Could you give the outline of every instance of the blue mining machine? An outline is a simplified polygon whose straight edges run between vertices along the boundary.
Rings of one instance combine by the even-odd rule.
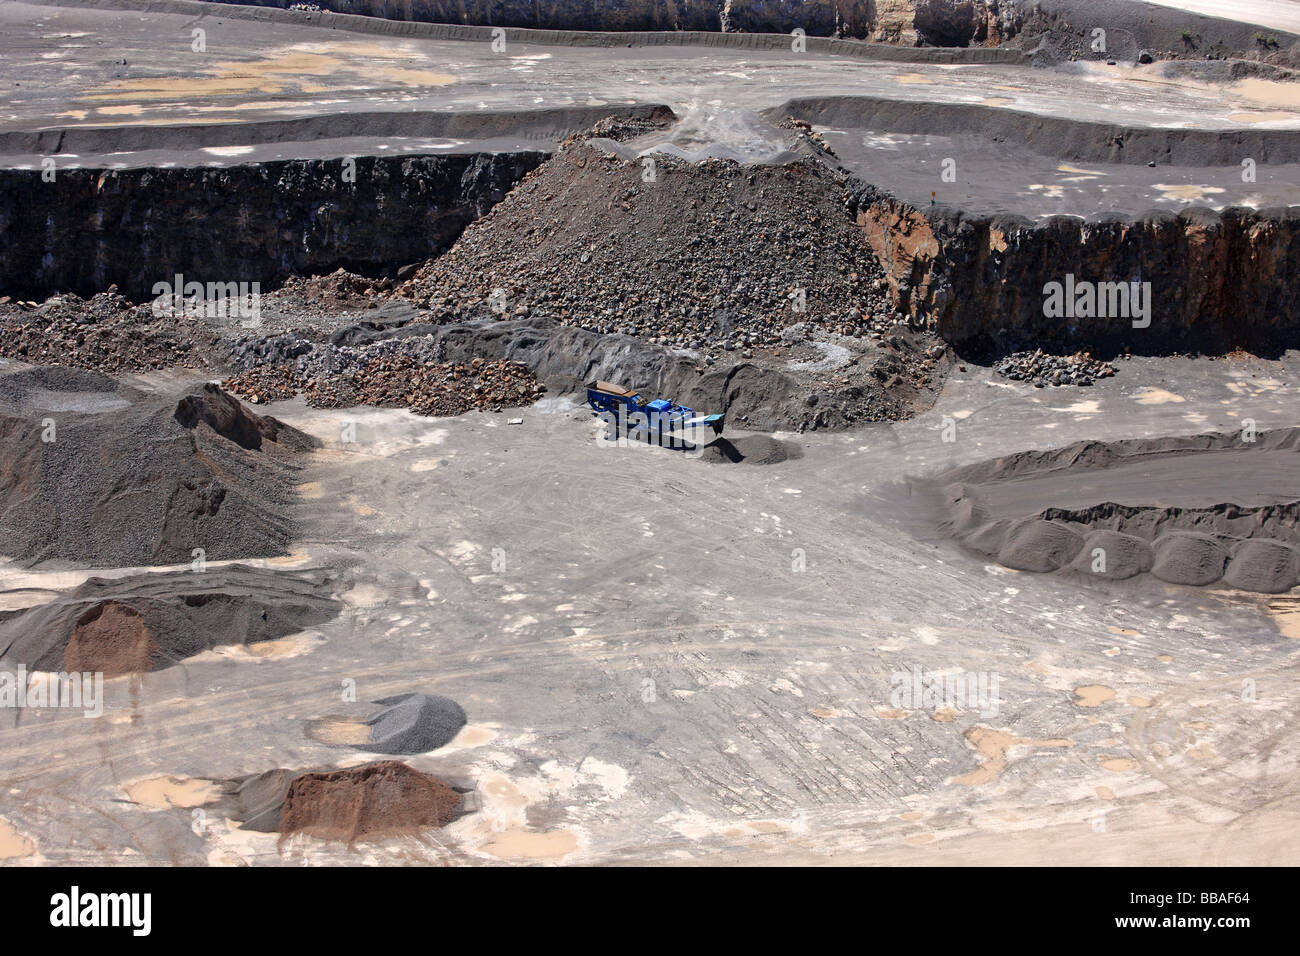
[[[617,436],[664,447],[687,449],[699,447],[701,436],[715,437],[721,434],[725,423],[725,414],[699,415],[692,409],[664,399],[648,401],[632,390],[604,381],[594,381],[587,385],[587,404],[617,430]]]

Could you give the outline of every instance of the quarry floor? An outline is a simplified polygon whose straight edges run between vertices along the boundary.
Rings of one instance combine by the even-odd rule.
[[[996,455],[1072,442],[1232,429],[1250,417],[1263,429],[1295,424],[1300,355],[1280,359],[1134,359],[1094,388],[1040,389],[1004,381],[973,365],[954,373],[934,410],[911,421],[843,433],[794,436],[805,457],[772,466],[709,464],[657,449],[600,447],[589,415],[562,397],[516,412],[434,420],[370,408],[327,412],[281,402],[269,412],[322,438],[303,487],[304,540],[274,567],[350,567],[343,616],[317,630],[250,648],[225,648],[141,677],[109,680],[104,716],[32,710],[4,729],[0,765],[5,856],[16,839],[36,848],[13,863],[213,864],[444,863],[1294,864],[1300,860],[1296,706],[1300,696],[1300,600],[1166,585],[1147,577],[1114,584],[1008,571],[963,553],[940,533],[916,478]],[[468,789],[469,814],[430,836],[355,847],[242,831],[201,805],[216,780],[273,769],[356,765],[375,756],[324,745],[306,735],[308,720],[370,713],[369,700],[416,689],[460,701],[470,722],[452,745],[407,762]],[[896,706],[890,678],[912,671],[997,675],[999,700],[991,709]],[[0,570],[0,607],[22,607],[81,580],[85,573]]]
[[[1194,130],[1300,130],[1300,97],[1293,85],[1258,79],[1219,83],[1163,76],[1159,68],[1074,62],[1051,70],[1011,64],[956,64],[928,59],[926,50],[908,51],[909,61],[706,46],[583,47],[512,43],[499,53],[487,42],[400,37],[404,24],[373,20],[368,34],[327,29],[304,22],[260,22],[231,18],[212,6],[202,15],[15,2],[0,7],[0,71],[10,92],[0,116],[0,134],[46,132],[41,146],[61,165],[98,167],[219,165],[287,159],[535,148],[567,133],[562,119],[538,120],[534,111],[666,103],[682,118],[678,134],[694,143],[714,141],[762,155],[771,147],[755,114],[797,97],[862,96],[912,103],[920,114],[957,104],[1026,115],[1060,117],[1095,123]],[[936,111],[933,135],[899,135],[871,127],[823,130],[845,164],[864,178],[911,201],[937,200],[975,211],[1009,211],[1033,217],[1229,205],[1278,206],[1295,204],[1300,165],[1259,160],[1253,181],[1244,183],[1239,161],[1217,166],[1074,163],[973,135],[946,137]],[[59,135],[106,129],[123,130],[114,145],[96,149],[65,148]],[[381,135],[356,136],[357,116],[386,113],[413,117]],[[46,154],[8,142],[0,151],[4,167],[37,168]],[[453,116],[438,136],[402,133],[418,114]],[[205,30],[202,53],[192,49],[194,28]],[[948,159],[955,161],[955,178],[942,177]],[[314,121],[309,131],[286,124],[305,119]]]
[[[591,418],[569,397],[517,411],[440,420],[369,409],[322,412],[291,401],[268,411],[322,438],[301,490],[304,535],[293,555],[261,561],[272,568],[347,568],[341,618],[284,640],[212,651],[160,672],[108,681],[105,714],[29,710],[0,724],[0,859],[10,862],[148,864],[456,863],[1293,864],[1300,862],[1299,599],[1165,585],[1148,577],[1117,583],[1014,572],[968,555],[946,538],[921,480],[962,463],[1085,439],[1101,440],[1296,425],[1300,358],[1134,359],[1092,389],[1033,389],[971,364],[951,375],[934,409],[912,420],[835,434],[791,435],[804,457],[772,466],[710,464],[653,449],[600,447]],[[1300,129],[1300,99],[1292,88],[1253,80],[1231,85],[1162,81],[1135,69],[1094,65],[1061,69],[870,60],[704,47],[575,48],[406,39],[225,18],[9,2],[0,6],[0,71],[9,90],[0,132],[124,130],[120,151],[56,154],[58,163],[108,168],[534,147],[564,131],[528,124],[529,110],[667,103],[688,142],[765,150],[758,112],[797,96],[861,95],[1137,125],[1219,130]],[[365,716],[373,699],[416,690],[455,698],[470,717],[454,744],[406,762],[470,790],[464,817],[425,838],[346,846],[242,831],[205,805],[219,780],[283,768],[364,764],[375,756],[314,741],[307,724],[327,715]],[[1073,164],[966,139],[829,128],[825,138],[863,178],[915,200],[935,191],[964,208],[1064,213],[1293,202],[1300,166],[1263,166],[1249,185],[1235,166],[1174,168]],[[996,708],[898,706],[892,678],[921,672],[997,676]],[[465,136],[352,137],[350,126],[361,113],[502,115]],[[84,580],[88,572],[0,566],[0,609],[27,607]],[[42,153],[9,153],[0,166],[39,166]],[[956,153],[959,181],[942,186],[937,167]],[[182,379],[156,375],[140,383],[170,389]],[[204,53],[190,47],[197,25],[206,30]],[[177,132],[202,124],[202,146]],[[317,119],[309,138],[292,121]]]

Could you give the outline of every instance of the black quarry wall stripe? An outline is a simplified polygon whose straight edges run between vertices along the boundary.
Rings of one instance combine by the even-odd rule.
[[[292,275],[328,273],[338,267],[373,275],[441,253],[472,222],[488,212],[520,179],[547,159],[544,151],[355,159],[355,182],[343,182],[342,160],[298,160],[218,167],[59,170],[55,182],[42,182],[41,170],[0,169],[0,295],[37,300],[59,291],[89,296],[115,283],[123,294],[138,301],[152,298],[152,286],[181,272],[187,281],[214,282],[258,281],[268,288]]]

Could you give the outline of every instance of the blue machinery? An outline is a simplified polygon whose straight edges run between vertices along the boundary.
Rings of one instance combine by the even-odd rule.
[[[701,444],[700,438],[720,436],[725,423],[725,414],[699,416],[693,409],[662,399],[647,401],[637,393],[609,382],[595,381],[587,385],[587,402],[594,412],[616,427],[618,436],[667,447],[684,448]]]

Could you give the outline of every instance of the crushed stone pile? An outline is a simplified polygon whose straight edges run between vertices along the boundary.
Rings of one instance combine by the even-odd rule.
[[[369,718],[329,717],[309,722],[306,733],[314,739],[330,745],[346,745],[370,752],[388,754],[410,754],[425,753],[442,747],[451,742],[465,725],[467,717],[463,709],[455,700],[442,696],[413,692],[373,701],[382,708]]]
[[[884,273],[846,207],[846,177],[813,158],[779,165],[743,165],[710,159],[696,164],[657,154],[653,181],[647,181],[642,161],[623,159],[577,137],[531,174],[485,217],[470,226],[446,254],[424,265],[398,292],[430,310],[434,321],[545,315],[564,323],[602,333],[622,332],[651,342],[703,350],[709,356],[781,346],[786,328],[798,324],[851,335],[867,335],[879,320],[895,321],[885,295]]]
[[[0,445],[7,453],[0,461],[0,554],[31,564],[47,561],[79,562],[92,567],[191,563],[198,556],[208,561],[285,555],[294,532],[295,483],[305,453],[319,444],[313,438],[270,417],[258,417],[214,384],[198,385],[181,394],[153,394],[126,387],[99,373],[39,368],[0,375]]]
[[[259,362],[223,382],[223,387],[255,404],[283,400],[300,393],[312,407],[335,408],[362,405],[403,408],[424,416],[455,416],[471,410],[496,410],[533,404],[545,391],[530,368],[518,362],[476,358],[464,363],[438,362],[432,339],[425,337],[386,341],[360,347],[313,344],[291,336],[279,336],[256,345],[261,355],[254,355],[246,342],[241,362]],[[280,360],[264,361],[269,354]]]
[[[204,569],[132,575],[119,578],[93,578],[46,604],[0,614],[0,662],[44,671],[101,672],[107,677],[161,670],[198,653],[221,645],[248,644],[274,640],[333,619],[339,612],[335,576],[317,570],[297,572],[229,565]]]
[[[999,375],[1012,380],[1031,382],[1035,387],[1060,386],[1092,386],[1097,380],[1114,376],[1117,372],[1116,366],[1095,359],[1086,351],[1067,356],[1052,355],[1039,350],[1014,353],[1005,357],[996,363],[995,370]]]
[[[113,288],[86,301],[72,294],[53,296],[41,304],[0,301],[0,356],[33,364],[62,365],[113,373],[145,371],[174,367],[206,369],[217,340],[216,330],[194,315],[156,316],[150,304],[134,305]]]
[[[367,749],[380,753],[395,754],[423,753],[446,745],[457,735],[466,722],[465,712],[459,704],[447,697],[417,693],[408,693],[378,700],[383,709],[367,721],[371,728],[371,739]]]
[[[393,280],[388,277],[369,278],[340,268],[329,274],[303,277],[295,276],[288,278],[273,292],[267,296],[275,305],[286,311],[290,309],[333,311],[378,308],[384,297],[393,289]]]

